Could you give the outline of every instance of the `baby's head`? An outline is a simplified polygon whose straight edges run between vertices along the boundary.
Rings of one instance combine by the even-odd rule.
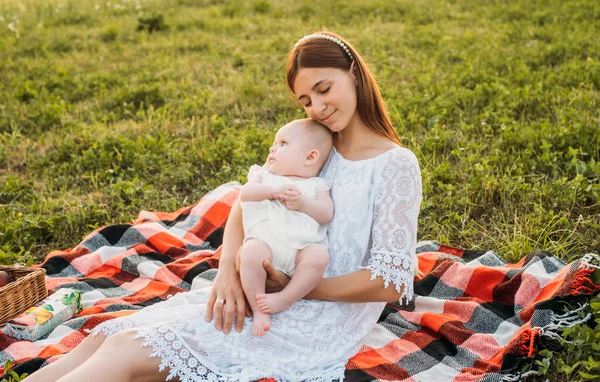
[[[270,149],[270,153],[267,160],[267,167],[270,172],[276,175],[289,176],[295,176],[307,178],[317,176],[325,163],[329,155],[332,148],[332,133],[323,125],[311,119],[302,119],[293,121],[280,128],[276,135],[273,145]]]

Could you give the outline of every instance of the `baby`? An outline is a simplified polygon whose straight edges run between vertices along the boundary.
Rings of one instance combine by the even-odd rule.
[[[291,121],[278,131],[266,163],[263,167],[255,165],[250,168],[247,183],[242,187],[240,195],[245,239],[239,253],[241,282],[253,313],[253,334],[260,337],[271,328],[270,315],[284,310],[302,298],[318,284],[328,263],[328,251],[325,245],[327,224],[333,217],[333,202],[329,192],[330,188],[326,180],[317,177],[332,150],[332,134],[326,127],[310,119]],[[274,267],[292,277],[289,284],[279,293],[265,294],[266,273],[262,263],[267,259],[271,261]]]

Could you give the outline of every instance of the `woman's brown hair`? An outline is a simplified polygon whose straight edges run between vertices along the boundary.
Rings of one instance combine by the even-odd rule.
[[[341,41],[348,49],[354,60],[354,65],[357,82],[357,110],[362,121],[373,131],[401,145],[399,136],[392,123],[375,78],[365,62],[354,48],[340,36],[331,32],[323,31],[314,33],[331,36]],[[300,68],[321,68],[328,67],[337,68],[348,72],[353,61],[341,46],[329,40],[321,38],[309,38],[302,41],[289,53],[286,70],[287,84],[292,93],[296,76]]]

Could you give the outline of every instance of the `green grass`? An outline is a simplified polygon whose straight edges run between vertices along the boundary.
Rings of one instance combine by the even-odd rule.
[[[424,195],[418,237],[470,248],[494,249],[511,262],[536,249],[547,249],[566,261],[600,250],[600,84],[600,2],[595,0],[551,1],[452,0],[319,2],[280,1],[120,0],[113,1],[71,0],[0,0],[0,220],[0,263],[39,262],[50,250],[75,246],[89,231],[103,225],[131,221],[141,209],[171,211],[194,202],[214,186],[233,180],[243,181],[248,165],[262,161],[276,129],[287,121],[306,115],[285,88],[284,69],[287,52],[302,35],[324,28],[337,32],[353,43],[372,67],[404,144],[418,155],[423,173]]]

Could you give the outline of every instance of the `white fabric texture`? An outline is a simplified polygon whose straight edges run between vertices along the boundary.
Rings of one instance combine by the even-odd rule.
[[[295,269],[295,257],[298,251],[312,244],[326,244],[327,225],[318,223],[314,218],[302,212],[289,210],[280,200],[265,200],[258,202],[241,202],[245,239],[254,238],[258,239],[268,244],[273,252],[273,266],[291,276]],[[274,186],[289,184],[296,185],[303,195],[314,200],[318,192],[331,190],[329,184],[325,179],[318,177],[313,177],[305,179],[295,179],[270,173],[265,168],[254,165],[250,168],[248,176],[249,182],[259,183]]]
[[[183,382],[200,381],[250,381],[270,376],[279,381],[324,381],[343,380],[346,361],[357,353],[384,308],[385,303],[346,303],[311,300],[300,300],[285,311],[272,315],[272,327],[264,337],[252,337],[251,319],[246,319],[242,333],[233,331],[227,336],[214,328],[214,322],[206,323],[204,319],[209,287],[180,294],[130,315],[105,322],[93,329],[92,333],[102,332],[111,335],[119,331],[132,331],[145,340],[144,345],[153,347],[153,356],[161,358],[161,369],[170,368],[170,375],[179,377]],[[421,180],[417,158],[406,148],[396,148],[371,159],[356,161],[347,160],[333,150],[320,174],[332,185],[331,192],[335,207],[334,217],[328,228],[330,260],[324,277],[335,277],[365,268],[371,270],[373,278],[382,277],[390,287],[403,288],[406,299],[412,299],[412,275],[418,216],[421,198]]]

